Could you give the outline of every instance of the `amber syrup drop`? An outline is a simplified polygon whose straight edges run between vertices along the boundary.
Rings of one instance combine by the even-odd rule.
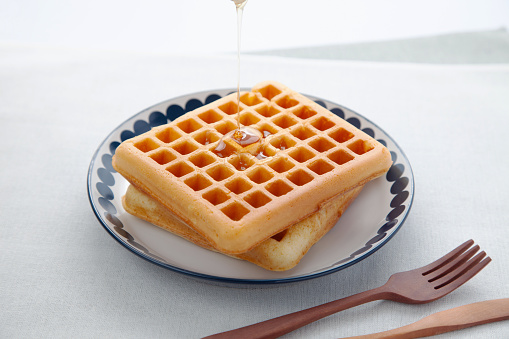
[[[221,139],[216,147],[216,148],[213,149],[213,153],[215,153],[218,157],[223,158],[225,158],[229,156],[234,153],[230,153],[226,152],[226,148],[227,144]]]
[[[269,157],[269,156],[265,154],[263,150],[259,152],[256,156],[257,159],[259,160],[263,160]]]
[[[263,137],[266,138],[271,135],[273,134],[271,132],[267,130],[263,130],[262,133],[263,133]]]
[[[240,153],[239,152],[238,157],[236,164],[236,168],[241,171],[243,171],[247,169],[250,165],[248,161],[247,160],[249,160],[249,158],[245,158],[249,155],[246,153]]]
[[[280,143],[279,148],[281,150],[286,150],[287,148],[287,144],[285,140],[283,138]]]
[[[211,132],[209,131],[207,131],[205,135],[204,145],[208,145],[212,142],[211,141],[210,135],[211,137]]]

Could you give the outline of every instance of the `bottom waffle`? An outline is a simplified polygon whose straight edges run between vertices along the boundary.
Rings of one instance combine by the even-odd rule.
[[[266,240],[256,247],[247,252],[230,256],[251,262],[268,270],[277,271],[284,271],[295,267],[312,246],[326,234],[336,223],[344,212],[364,187],[361,186],[334,198],[322,205],[320,209],[316,212],[285,230]],[[143,192],[130,185],[122,201],[124,207],[127,212],[175,234],[195,244],[207,249],[219,252],[204,238],[176,217],[164,206]]]

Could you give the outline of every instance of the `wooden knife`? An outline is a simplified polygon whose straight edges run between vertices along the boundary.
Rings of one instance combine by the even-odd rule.
[[[372,334],[350,337],[348,338],[363,339],[374,339],[391,338],[405,339],[425,337],[444,333],[474,326],[505,320],[509,320],[509,298],[505,298],[474,303],[435,313],[416,322],[402,327],[387,331]]]

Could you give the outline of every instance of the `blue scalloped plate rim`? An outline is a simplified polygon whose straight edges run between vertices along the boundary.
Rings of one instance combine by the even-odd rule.
[[[220,89],[193,93],[173,98],[152,106],[136,114],[122,123],[109,134],[99,146],[93,156],[89,166],[87,178],[87,188],[90,205],[99,222],[110,235],[129,251],[154,264],[198,280],[230,286],[263,286],[295,282],[313,279],[339,271],[358,263],[377,251],[397,233],[408,217],[413,201],[415,187],[413,173],[409,160],[395,140],[374,123],[361,115],[341,105],[310,95],[306,96],[370,135],[385,145],[391,152],[393,165],[383,179],[392,183],[390,192],[394,197],[391,202],[391,209],[378,229],[376,235],[367,240],[364,246],[351,253],[348,257],[342,258],[332,265],[297,276],[258,279],[248,278],[236,278],[202,273],[180,267],[174,264],[170,264],[155,254],[145,245],[137,243],[136,239],[124,229],[122,222],[116,216],[120,207],[118,197],[115,205],[115,196],[111,188],[117,183],[112,174],[117,174],[111,165],[111,159],[117,146],[124,140],[147,131],[151,128],[168,122],[187,112],[234,92],[234,89]],[[124,128],[131,124],[132,129]],[[160,109],[166,106],[166,110]]]

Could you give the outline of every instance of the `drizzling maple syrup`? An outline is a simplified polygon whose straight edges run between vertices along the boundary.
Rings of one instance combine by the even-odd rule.
[[[261,160],[266,158],[269,156],[263,153],[263,147],[258,147],[254,152],[254,154],[247,152],[240,152],[235,148],[229,145],[225,142],[225,138],[229,138],[237,143],[244,148],[257,143],[262,143],[263,139],[272,134],[266,130],[262,132],[250,127],[240,125],[240,60],[241,38],[241,32],[243,12],[245,6],[248,0],[231,0],[235,3],[237,18],[237,129],[228,133],[221,138],[213,152],[218,156],[222,158],[226,158],[234,154],[238,156],[236,169],[244,170],[248,167],[243,160],[243,156],[252,155]],[[250,151],[253,152],[252,148]]]
[[[242,24],[243,10],[246,4],[247,4],[247,0],[233,0],[235,4],[236,8],[237,20],[237,121],[238,129],[241,130],[240,121],[240,59],[241,37],[241,30]]]

